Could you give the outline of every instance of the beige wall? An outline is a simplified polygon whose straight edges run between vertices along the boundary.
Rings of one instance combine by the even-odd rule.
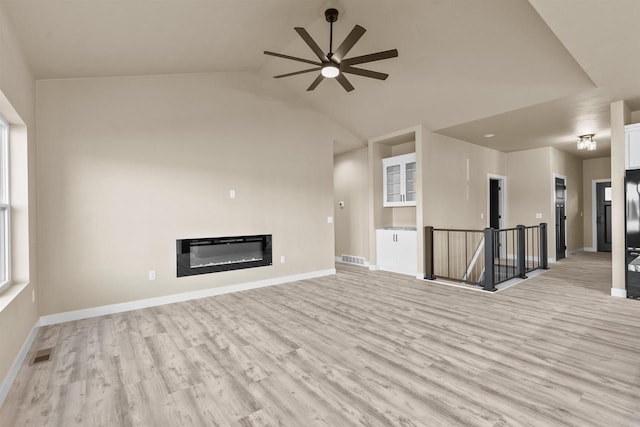
[[[368,175],[369,191],[369,255],[368,259],[371,264],[376,264],[376,229],[393,225],[393,217],[391,209],[383,207],[383,176],[382,159],[392,155],[392,150],[390,146],[370,141],[368,145],[368,154],[369,162],[368,167],[369,171]]]
[[[497,151],[434,133],[424,132],[422,149],[423,179],[423,225],[439,228],[483,229],[487,226],[488,184],[488,174],[506,175],[506,155]],[[469,175],[467,180],[467,158],[469,165]]]
[[[611,179],[611,157],[604,157],[606,158],[588,159],[583,161],[583,209],[584,213],[583,224],[584,246],[593,250],[597,250],[597,244],[594,244],[593,235],[594,216],[592,207],[593,201],[593,180],[598,180]]]
[[[368,211],[369,207],[368,192],[368,149],[363,148],[334,156],[334,197],[335,219],[335,255],[340,256],[344,254],[362,257],[368,260]],[[344,202],[344,208],[340,209],[339,204],[340,200]]]
[[[548,239],[552,236],[553,219],[551,205],[552,190],[551,185],[552,180],[551,163],[551,147],[507,153],[507,223],[509,228],[518,225],[534,225],[544,222],[549,224]],[[553,249],[549,243],[549,257]],[[541,214],[543,218],[536,218],[537,213]]]
[[[11,157],[11,187],[12,207],[11,250],[12,258],[11,263],[13,282],[16,284],[0,297],[0,344],[0,382],[4,379],[34,325],[38,317],[37,304],[32,302],[32,291],[36,291],[36,228],[35,215],[28,215],[35,210],[35,139],[34,124],[35,108],[34,99],[35,87],[33,78],[3,8],[0,5],[0,111],[10,123]]]
[[[333,122],[301,105],[277,100],[278,91],[271,81],[252,73],[207,74],[39,81],[37,85],[38,136],[39,228],[40,264],[42,315],[215,287],[334,268],[334,226],[326,220],[333,215],[333,140],[355,138]],[[274,266],[176,278],[175,240],[182,238],[256,234],[273,234]],[[157,281],[147,281],[148,270],[157,270]],[[228,197],[231,189],[236,191],[237,199]],[[286,256],[286,264],[280,264],[280,256]]]
[[[556,174],[566,176],[567,198],[565,207],[567,234],[567,252],[576,250],[584,248],[583,221],[584,223],[583,210],[583,161],[575,156],[557,149],[553,147],[552,152],[552,174]],[[555,248],[555,233],[553,239],[553,248]]]
[[[566,205],[567,227],[567,251],[580,249],[584,246],[583,239],[583,218],[581,214],[583,209],[582,192],[582,161],[574,156],[551,147],[507,153],[508,227],[519,225],[535,225],[543,222],[548,224],[548,254],[551,259],[555,259],[555,216],[553,192],[554,182],[554,174],[565,176],[567,180],[567,200]],[[535,214],[541,214],[542,218],[537,218]]]

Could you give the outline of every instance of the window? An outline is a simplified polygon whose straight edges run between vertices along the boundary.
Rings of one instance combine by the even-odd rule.
[[[9,187],[8,159],[9,153],[8,144],[9,146],[9,126],[5,119],[0,114],[0,292],[10,285],[10,258],[9,254],[10,220]]]

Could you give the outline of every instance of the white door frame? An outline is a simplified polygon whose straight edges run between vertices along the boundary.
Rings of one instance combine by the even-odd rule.
[[[597,252],[597,210],[596,189],[596,183],[611,183],[611,178],[606,179],[596,179],[592,180],[592,216],[591,220],[592,224],[592,244],[591,248],[586,248],[583,250],[588,251]]]
[[[552,182],[552,213],[554,220],[554,230],[552,234],[553,238],[554,257],[549,259],[552,262],[557,262],[557,257],[556,250],[557,244],[555,236],[555,229],[556,213],[555,215],[556,191],[555,193],[556,178],[561,178],[564,182],[564,196],[563,198],[565,206],[565,218],[568,212],[567,187],[567,176],[556,173],[553,173]],[[567,220],[565,219],[564,229],[565,231],[565,245],[568,249],[565,249],[565,258],[569,258],[568,241],[568,233]]]
[[[490,180],[496,180],[500,181],[501,190],[500,191],[500,213],[499,211],[500,219],[500,229],[506,228],[507,224],[507,208],[506,204],[507,182],[507,177],[499,175],[491,174],[487,174],[487,200],[486,227],[488,228],[490,225]]]

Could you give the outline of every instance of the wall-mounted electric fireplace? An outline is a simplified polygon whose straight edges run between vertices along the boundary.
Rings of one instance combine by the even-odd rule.
[[[225,271],[272,265],[272,235],[254,235],[252,236],[243,236],[188,239],[177,240],[177,277]]]

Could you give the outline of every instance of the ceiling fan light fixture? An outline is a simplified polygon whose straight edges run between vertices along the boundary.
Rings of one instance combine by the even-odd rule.
[[[328,78],[334,78],[338,76],[340,72],[338,67],[332,64],[327,64],[322,67],[321,73],[323,77]]]
[[[597,147],[597,142],[592,138],[596,135],[594,134],[584,134],[586,135],[581,135],[577,138],[579,138],[577,142],[577,149],[580,150],[594,151]]]

